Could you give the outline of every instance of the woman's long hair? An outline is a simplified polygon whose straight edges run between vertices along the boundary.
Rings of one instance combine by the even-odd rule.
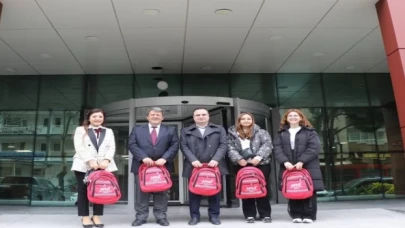
[[[281,130],[285,127],[283,126],[289,125],[289,122],[287,120],[288,115],[292,112],[296,112],[301,118],[301,121],[299,123],[300,126],[307,127],[312,127],[311,123],[310,123],[306,117],[300,110],[296,109],[289,109],[283,116],[280,123],[280,130]]]
[[[243,139],[250,139],[253,135],[253,131],[255,124],[254,116],[250,113],[244,112],[246,113],[241,113],[238,118],[236,124],[236,130],[239,134],[239,137]],[[241,122],[241,120],[244,115],[249,115],[252,119],[252,123],[250,127],[249,125],[248,132],[245,132],[243,129],[243,127],[240,122]]]
[[[105,114],[103,110],[98,108],[94,108],[96,109],[91,109],[91,110],[87,112],[86,117],[87,118],[83,121],[82,125],[84,128],[87,135],[89,124],[90,126],[90,116],[95,113],[102,113],[104,118],[104,120],[102,124],[100,125],[104,126],[105,120]]]

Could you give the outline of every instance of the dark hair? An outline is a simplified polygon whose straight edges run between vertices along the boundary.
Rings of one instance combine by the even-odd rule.
[[[284,126],[289,125],[290,125],[288,121],[287,122],[287,118],[290,112],[295,112],[301,117],[301,121],[299,123],[300,126],[307,127],[312,127],[311,123],[310,123],[306,117],[300,110],[296,109],[289,109],[283,116],[280,123],[280,130],[283,129]]]
[[[249,139],[251,138],[253,134],[253,130],[255,123],[254,116],[250,113],[246,112],[239,114],[236,124],[236,130],[239,134],[239,137],[243,139]],[[249,115],[252,119],[252,123],[250,127],[249,125],[249,131],[247,133],[243,130],[243,126],[240,124],[241,118],[245,115]]]
[[[194,116],[195,111],[200,110],[207,110],[205,111],[209,112],[207,108],[203,107],[198,107],[194,109],[193,112],[193,116]]]
[[[95,113],[102,113],[104,118],[104,120],[102,126],[104,125],[105,121],[105,114],[103,110],[98,108],[94,108],[96,109],[91,109],[91,110],[87,112],[86,117],[87,118],[83,121],[82,126],[84,127],[86,134],[88,131],[88,127],[90,124],[90,116],[94,114]]]

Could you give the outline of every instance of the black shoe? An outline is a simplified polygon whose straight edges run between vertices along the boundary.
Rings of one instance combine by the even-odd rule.
[[[104,226],[104,224],[96,224],[93,219],[93,218],[92,216],[91,220],[93,223],[95,227],[103,228]]]
[[[82,220],[82,224],[83,228],[92,228],[93,226],[93,224],[83,224],[83,218]]]
[[[209,220],[212,224],[216,225],[220,225],[221,224],[221,220],[220,222],[219,218],[210,218]]]
[[[190,225],[197,225],[200,221],[200,219],[198,218],[191,218],[188,223]]]
[[[253,217],[247,217],[246,220],[247,223],[254,223],[255,222],[255,218]]]
[[[265,218],[261,219],[264,223],[271,223],[272,221],[271,217],[263,217]]]
[[[158,224],[162,226],[169,226],[169,223],[167,219],[165,218],[161,218],[163,219],[159,219],[155,222]]]
[[[146,222],[145,220],[136,219],[132,224],[132,226],[140,226],[147,223]]]

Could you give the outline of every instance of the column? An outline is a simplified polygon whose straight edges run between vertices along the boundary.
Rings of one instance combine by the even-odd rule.
[[[395,145],[390,145],[389,149],[394,149],[404,148],[405,136],[405,15],[402,13],[405,12],[405,0],[380,0],[376,5],[381,31],[384,43],[385,50],[387,57],[394,92],[398,115],[399,122],[401,133],[397,132],[397,135],[402,135],[402,145],[398,143],[399,147],[395,148]],[[403,176],[405,172],[404,158],[405,154],[393,153],[391,157],[392,165],[391,169],[396,195],[403,195],[405,191],[405,182]],[[387,128],[387,137],[390,143],[397,138],[391,135],[396,131],[392,129],[392,125],[386,120]],[[395,115],[389,113],[389,109],[385,109],[384,115],[385,119],[389,119],[394,122],[393,120]]]
[[[396,103],[401,130],[402,137],[402,141],[405,142],[405,13],[405,0],[380,0],[376,5],[381,30],[388,62]]]

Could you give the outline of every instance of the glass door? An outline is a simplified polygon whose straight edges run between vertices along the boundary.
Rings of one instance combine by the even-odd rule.
[[[114,158],[114,160],[118,168],[118,171],[113,173],[116,175],[120,188],[122,196],[119,202],[128,202],[128,148],[127,150],[128,141],[129,129],[127,124],[107,123],[106,126],[112,129],[114,133],[116,144],[116,152]]]

